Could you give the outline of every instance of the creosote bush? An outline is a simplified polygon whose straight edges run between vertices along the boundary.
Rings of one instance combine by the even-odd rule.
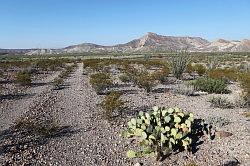
[[[198,79],[191,82],[191,86],[192,84],[196,90],[204,91],[204,92],[220,94],[223,93],[228,93],[230,92],[227,87],[227,85],[224,80],[219,79],[215,79],[207,77],[200,77],[202,78],[198,78]]]
[[[118,92],[113,91],[108,95],[107,95],[101,103],[100,105],[104,111],[103,114],[104,118],[110,121],[111,120],[113,119],[114,113],[115,111],[119,111],[124,105],[124,103],[120,98],[122,94]]]
[[[90,83],[95,90],[96,90],[97,94],[103,94],[105,90],[106,90],[112,86],[113,84],[113,80],[111,78],[110,74],[106,73],[95,73],[97,74],[92,74],[90,77]]]
[[[17,83],[21,85],[30,85],[32,81],[31,76],[31,74],[25,71],[20,71],[22,72],[18,72],[16,75],[16,81],[15,79],[16,83]]]
[[[141,151],[136,151],[130,150],[126,153],[128,157],[141,157],[145,155],[149,155],[156,156],[156,160],[158,160],[165,155],[169,154],[173,150],[179,150],[184,149],[188,150],[193,140],[188,136],[191,134],[191,130],[194,119],[192,112],[186,114],[178,108],[165,108],[153,107],[153,111],[146,113],[140,112],[138,117],[131,119],[128,123],[128,128],[123,132],[123,136],[135,138],[139,141],[141,147]]]

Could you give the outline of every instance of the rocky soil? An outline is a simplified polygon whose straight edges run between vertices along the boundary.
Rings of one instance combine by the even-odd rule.
[[[0,165],[23,165],[27,164],[34,165],[108,165],[125,165],[123,166],[139,164],[147,166],[156,165],[178,165],[182,166],[191,162],[204,166],[239,165],[245,166],[250,165],[250,120],[241,114],[247,109],[238,108],[232,109],[227,109],[211,108],[208,99],[213,95],[191,96],[186,96],[172,93],[171,89],[176,88],[177,85],[163,85],[156,87],[154,91],[148,95],[143,90],[128,84],[124,84],[118,83],[116,88],[124,92],[123,99],[126,103],[127,107],[123,110],[122,117],[117,118],[112,124],[102,119],[102,109],[97,106],[104,96],[98,95],[94,91],[89,84],[89,79],[87,75],[82,75],[82,64],[78,64],[78,68],[66,81],[66,86],[60,90],[52,90],[51,84],[45,84],[27,89],[26,93],[34,95],[18,99],[10,99],[2,100],[0,106],[1,111],[0,124]],[[155,105],[170,107],[177,106],[188,112],[193,112],[197,118],[201,118],[212,124],[217,131],[226,131],[232,133],[232,136],[222,137],[217,137],[213,140],[203,137],[195,153],[182,152],[172,155],[160,163],[156,162],[151,158],[146,158],[128,159],[126,156],[126,151],[137,147],[133,141],[118,136],[124,128],[128,119],[136,115],[140,110],[145,111]],[[13,122],[19,117],[25,114],[38,114],[43,117],[51,116],[57,119],[61,129],[48,137],[43,137],[35,136],[31,138],[28,136],[14,130],[12,127]],[[237,98],[238,84],[234,84],[229,87],[235,92],[226,96],[230,98]],[[57,75],[52,75],[39,81],[47,83]]]

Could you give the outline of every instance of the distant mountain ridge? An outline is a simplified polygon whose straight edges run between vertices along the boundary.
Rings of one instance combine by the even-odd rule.
[[[96,44],[90,43],[86,43],[75,45],[70,46],[60,49],[26,49],[24,52],[29,55],[38,54],[48,54],[71,53],[79,53],[92,52],[96,53],[107,52],[150,52],[156,51],[161,52],[185,50],[192,52],[250,52],[250,40],[246,39],[239,41],[229,41],[224,39],[220,39],[211,43],[207,40],[200,37],[187,37],[165,36],[156,34],[156,33],[149,32],[140,38],[136,39],[124,44],[120,44],[112,46],[104,46]],[[13,52],[13,50],[9,50],[9,52]],[[2,52],[0,48],[0,53]]]

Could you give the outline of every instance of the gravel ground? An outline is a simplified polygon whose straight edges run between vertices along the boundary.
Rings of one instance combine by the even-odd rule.
[[[199,165],[208,166],[226,165],[230,163],[236,165],[239,163],[243,166],[250,165],[250,155],[249,151],[250,141],[250,121],[241,114],[247,110],[238,108],[232,109],[227,109],[211,108],[208,100],[212,95],[197,96],[195,97],[174,94],[169,91],[175,85],[170,85],[156,87],[157,90],[161,89],[161,92],[148,94],[134,86],[119,84],[119,89],[124,91],[123,100],[127,102],[128,107],[123,113],[122,118],[118,119],[114,124],[110,124],[101,118],[101,110],[97,105],[104,96],[98,96],[90,86],[88,76],[82,74],[82,63],[77,69],[66,81],[67,85],[64,89],[57,91],[52,91],[48,90],[41,98],[45,98],[50,95],[54,100],[49,110],[50,115],[58,118],[61,126],[66,127],[69,129],[63,134],[51,138],[43,144],[36,148],[37,155],[33,161],[33,165],[99,165],[123,165],[125,166],[140,163],[146,166],[159,165],[178,165],[182,166],[193,161]],[[170,107],[177,106],[188,112],[193,112],[197,118],[205,119],[207,122],[214,123],[214,128],[218,131],[226,131],[234,134],[228,137],[211,140],[207,138],[202,138],[203,143],[198,146],[198,151],[193,154],[187,152],[183,152],[172,155],[161,163],[157,163],[151,158],[126,159],[126,150],[136,148],[135,144],[129,140],[119,136],[120,132],[124,129],[124,125],[128,119],[141,110],[149,109],[154,105]],[[1,108],[7,108],[3,115],[7,118],[11,116],[17,117],[21,114],[13,112],[14,115],[5,115],[7,111],[10,112],[16,108],[28,108],[28,104],[23,107],[22,100],[14,101],[9,105]],[[235,92],[226,96],[230,98],[237,96],[238,85],[233,84],[229,87]],[[10,124],[3,120],[3,130]],[[28,102],[32,103],[31,99],[24,99]],[[48,89],[45,85],[40,88]],[[43,112],[48,114],[48,111]]]
[[[31,104],[41,98],[41,94],[49,92],[45,92],[49,89],[49,83],[60,73],[58,72],[54,72],[56,73],[51,73],[46,77],[42,76],[34,81],[33,82],[33,86],[32,86],[28,88],[18,87],[13,88],[16,89],[18,93],[13,96],[13,99],[4,99],[0,101],[0,114],[1,112],[0,121],[0,130],[4,130],[11,126],[15,120],[28,110]],[[9,84],[8,87],[13,87],[13,84]],[[14,92],[7,92],[11,94]]]

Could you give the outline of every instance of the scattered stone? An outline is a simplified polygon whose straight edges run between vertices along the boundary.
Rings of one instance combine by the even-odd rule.
[[[224,131],[216,131],[215,133],[215,137],[222,138],[228,137],[234,135],[232,133]]]

